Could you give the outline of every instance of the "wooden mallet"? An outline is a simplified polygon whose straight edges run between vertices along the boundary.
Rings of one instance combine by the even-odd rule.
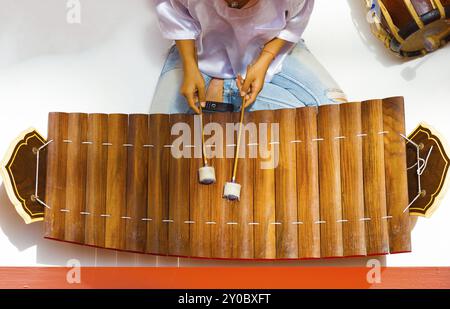
[[[236,148],[234,162],[233,171],[232,175],[231,182],[226,182],[224,186],[224,192],[223,197],[231,201],[235,201],[240,199],[241,185],[236,182],[236,178],[238,162],[239,156],[243,125],[245,109],[246,102],[244,97],[242,97],[242,104],[240,118],[238,133]]]
[[[199,177],[199,181],[201,184],[208,185],[212,184],[216,182],[215,170],[214,167],[208,165],[208,162],[206,154],[206,149],[204,133],[203,116],[203,111],[201,105],[200,108],[200,117],[201,135],[202,149],[203,167],[200,167],[198,173]]]

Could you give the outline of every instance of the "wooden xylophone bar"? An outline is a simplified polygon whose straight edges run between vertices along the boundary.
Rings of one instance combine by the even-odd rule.
[[[245,114],[244,124],[267,124],[267,135],[257,141],[248,134],[243,135],[241,147],[246,154],[258,154],[239,160],[237,180],[242,186],[240,202],[231,202],[222,198],[223,186],[231,175],[235,145],[223,134],[216,134],[215,146],[206,142],[206,151],[216,171],[216,183],[210,186],[198,184],[197,170],[202,166],[201,128],[192,115],[175,115],[50,113],[49,119],[45,200],[49,208],[45,212],[45,237],[54,239],[119,250],[162,255],[211,258],[268,259],[292,259],[373,255],[411,251],[408,203],[409,204],[406,157],[404,109],[403,98],[397,98],[273,111],[259,111]],[[191,130],[190,143],[179,150],[193,154],[196,158],[174,157],[171,152],[179,132],[170,132],[178,123],[185,123]],[[226,123],[239,123],[239,113],[204,114],[205,129],[211,123],[220,123],[225,134]],[[276,168],[261,169],[261,165],[274,160],[272,153],[279,154]],[[227,156],[213,156],[223,151]]]

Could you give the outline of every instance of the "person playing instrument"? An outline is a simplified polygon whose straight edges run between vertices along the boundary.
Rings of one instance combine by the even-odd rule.
[[[308,23],[314,4],[314,0],[160,0],[154,0],[156,11],[163,36],[177,43],[171,48],[160,77],[151,108],[152,113],[188,113],[190,108],[199,113],[199,103],[203,106],[206,100],[206,89],[213,78],[224,80],[223,93],[223,102],[233,104],[239,109],[243,97],[250,112],[255,110],[289,108],[345,101],[345,95],[328,73],[317,61],[307,48],[301,37]]]

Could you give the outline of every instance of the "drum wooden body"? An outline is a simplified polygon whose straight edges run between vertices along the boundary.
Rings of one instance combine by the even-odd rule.
[[[49,113],[47,144],[33,144],[26,135],[27,142],[19,142],[5,167],[14,172],[3,171],[12,189],[18,178],[25,184],[20,190],[9,190],[10,197],[18,208],[21,200],[31,203],[44,221],[46,238],[105,248],[160,255],[209,258],[262,259],[294,259],[376,255],[411,251],[409,202],[415,197],[410,191],[417,190],[414,174],[408,175],[407,163],[412,165],[416,153],[407,151],[405,136],[404,106],[402,97],[389,99],[282,110],[246,113],[237,179],[242,188],[240,201],[230,202],[222,197],[223,184],[228,181],[231,173],[236,137],[235,125],[240,115],[233,113],[204,114],[207,153],[216,171],[216,184],[203,185],[198,182],[198,168],[202,166],[200,127],[193,115],[152,115]],[[36,189],[17,170],[20,165],[26,165],[26,170],[38,168]],[[437,197],[442,188],[434,184],[419,200]],[[36,148],[41,158],[38,166],[20,151],[36,153]],[[448,169],[448,159],[445,155],[438,165],[444,180]],[[26,157],[26,164],[16,161],[21,157]],[[190,132],[180,143],[182,132]],[[427,142],[422,134],[421,142]]]
[[[370,9],[369,18],[373,25],[372,30],[378,38],[382,40],[389,49],[402,56],[407,57],[419,56],[435,50],[446,44],[450,39],[450,0],[366,0]]]

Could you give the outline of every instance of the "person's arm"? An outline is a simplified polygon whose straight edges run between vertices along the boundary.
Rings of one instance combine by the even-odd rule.
[[[303,3],[303,0],[290,0],[289,3],[290,7],[289,12],[287,17],[288,21],[284,29],[279,33],[277,37],[284,40],[294,44],[298,43],[300,41],[310,19],[314,6],[314,0],[305,0]],[[302,2],[301,4],[298,2]]]
[[[286,44],[285,40],[278,38],[276,38],[266,43],[259,56],[255,62],[247,68],[247,71],[245,80],[240,76],[238,76],[237,84],[240,89],[242,97],[245,97],[246,103],[244,107],[246,107],[254,103],[257,97],[257,96],[264,86],[265,78],[269,66]]]
[[[205,101],[205,85],[203,77],[198,68],[197,53],[195,45],[195,41],[201,31],[198,23],[189,13],[186,0],[154,0],[156,11],[158,18],[161,31],[164,37],[171,40],[175,40],[183,65],[184,76],[180,91],[187,101],[190,107],[197,113],[199,113],[199,109],[196,104],[197,100],[203,105]]]
[[[156,14],[158,18],[160,30],[164,38],[171,40],[195,40],[200,33],[200,26],[196,20],[189,13],[186,0],[153,0],[155,7]]]
[[[180,89],[181,94],[185,97],[189,105],[196,113],[200,112],[196,103],[199,102],[203,106],[204,106],[206,99],[205,83],[202,75],[198,67],[197,54],[194,40],[177,40],[176,43],[183,65],[183,71],[184,73],[183,82]]]
[[[299,42],[304,31],[309,21],[314,4],[314,0],[291,0],[289,3],[289,13],[287,18],[288,20],[285,28],[280,31],[276,38],[266,43],[258,57],[251,66],[248,67],[245,80],[238,76],[237,83],[243,97],[245,96],[246,102],[245,108],[246,107],[254,103],[258,95],[263,88],[267,71],[271,63],[287,44],[295,44]]]

